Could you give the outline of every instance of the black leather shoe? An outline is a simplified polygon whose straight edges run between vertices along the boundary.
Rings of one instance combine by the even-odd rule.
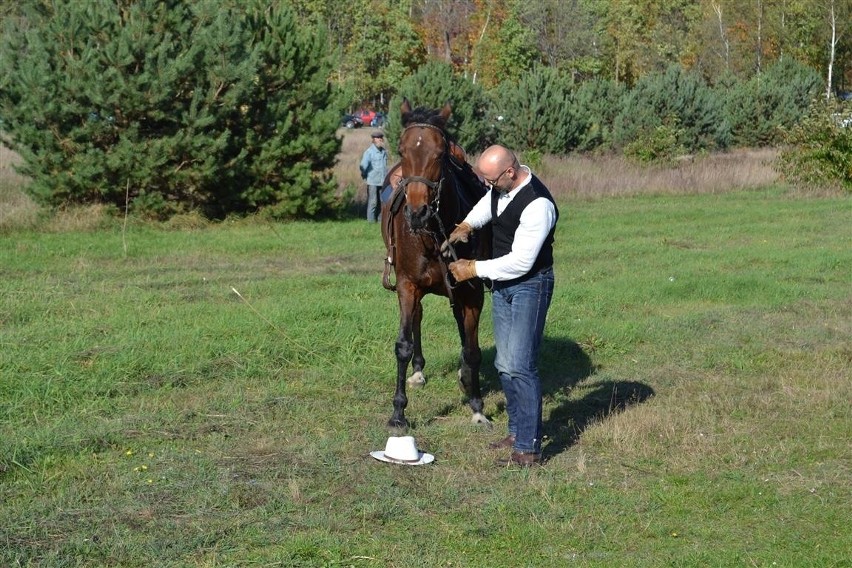
[[[541,454],[537,453],[529,453],[513,452],[508,459],[499,459],[495,461],[496,465],[504,467],[514,465],[524,467],[541,466]]]
[[[489,449],[496,449],[511,448],[515,441],[515,436],[510,435],[500,440],[488,444]]]

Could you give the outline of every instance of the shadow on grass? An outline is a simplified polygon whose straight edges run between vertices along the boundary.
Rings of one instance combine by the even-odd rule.
[[[576,443],[585,429],[592,424],[643,402],[654,395],[653,389],[643,383],[632,381],[608,381],[590,386],[590,391],[578,400],[568,399],[568,392],[595,373],[595,367],[589,355],[574,340],[544,336],[540,352],[539,369],[542,386],[542,395],[547,406],[549,401],[558,401],[543,424],[543,433],[549,438],[549,442],[543,449],[545,460],[561,453]],[[493,366],[495,352],[493,348],[483,350],[482,377],[483,397],[493,391],[501,391],[500,383]],[[498,412],[505,412],[505,405],[502,401],[498,406]]]
[[[576,342],[563,338],[554,338],[545,336],[540,349],[539,372],[542,383],[542,395],[545,400],[559,392],[567,392],[578,383],[594,373],[594,368],[589,357]],[[480,370],[480,389],[483,400],[492,392],[502,393],[502,387],[494,366],[495,351],[494,346],[482,349],[482,360]],[[449,416],[457,407],[457,402],[448,403],[438,410],[436,416],[440,417]],[[505,412],[505,400],[500,400],[497,405],[497,414]],[[461,404],[468,405],[468,399],[463,396]],[[488,416],[490,421],[494,416]]]
[[[553,409],[543,426],[544,434],[550,437],[550,441],[543,449],[543,456],[545,460],[562,452],[574,445],[589,426],[643,402],[654,395],[653,389],[643,383],[632,381],[606,381],[592,386],[590,391],[578,400],[566,400]]]

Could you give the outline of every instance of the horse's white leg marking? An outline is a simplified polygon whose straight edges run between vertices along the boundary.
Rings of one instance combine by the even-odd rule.
[[[406,381],[408,385],[413,387],[420,386],[424,385],[426,383],[426,379],[422,371],[417,371],[409,377]]]
[[[476,412],[472,414],[471,422],[475,424],[484,424],[490,426],[491,423],[482,413]]]
[[[492,424],[481,412],[474,412],[471,418],[471,422],[475,424],[484,424],[491,428]],[[461,382],[461,375],[462,377],[461,369],[459,369],[458,374],[459,382]]]

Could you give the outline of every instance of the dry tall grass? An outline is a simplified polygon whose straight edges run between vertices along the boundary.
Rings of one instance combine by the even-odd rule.
[[[532,169],[545,182],[556,197],[596,198],[642,194],[672,194],[721,193],[748,188],[765,187],[779,182],[778,175],[772,165],[778,154],[776,149],[743,149],[730,152],[683,158],[671,167],[638,165],[621,156],[592,156],[546,157]],[[337,134],[343,137],[343,145],[335,170],[340,192],[348,188],[357,188],[356,201],[363,201],[366,191],[357,169],[361,155],[370,143],[370,128],[341,130]],[[475,163],[477,155],[469,155],[469,162]],[[392,152],[391,163],[397,159]]]
[[[26,179],[15,171],[14,166],[20,163],[20,156],[0,144],[0,230],[12,226],[20,228],[31,227],[36,224],[39,211],[39,206],[20,189],[25,185]]]
[[[536,171],[556,197],[574,196],[588,198],[644,194],[676,194],[721,193],[748,188],[765,187],[778,182],[778,175],[772,165],[778,153],[775,149],[743,149],[730,152],[682,158],[673,166],[643,166],[630,161],[622,156],[577,156],[545,158]]]

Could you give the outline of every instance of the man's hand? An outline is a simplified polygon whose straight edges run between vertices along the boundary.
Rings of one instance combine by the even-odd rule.
[[[457,261],[450,263],[448,267],[453,276],[457,282],[462,282],[473,278],[477,276],[475,265],[475,260],[469,259],[462,259]]]
[[[468,223],[462,222],[452,231],[447,240],[442,243],[440,250],[444,257],[449,257],[449,245],[461,242],[467,243],[470,235],[473,230],[472,226]]]

